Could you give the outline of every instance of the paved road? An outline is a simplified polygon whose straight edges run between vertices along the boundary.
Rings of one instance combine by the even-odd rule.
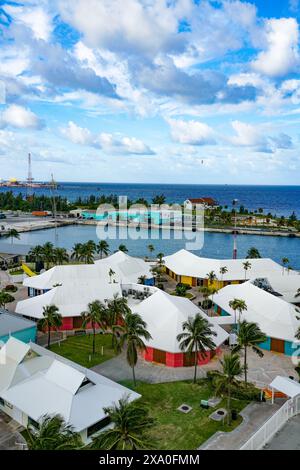
[[[298,415],[289,420],[286,424],[276,435],[270,443],[266,446],[264,450],[300,450],[300,415]]]

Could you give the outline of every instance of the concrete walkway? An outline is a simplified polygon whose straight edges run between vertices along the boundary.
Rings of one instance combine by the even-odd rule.
[[[278,432],[270,443],[265,446],[264,450],[300,450],[300,415],[297,415],[289,420],[283,428]]]
[[[200,450],[239,450],[242,445],[247,442],[252,435],[282,406],[283,402],[278,402],[273,405],[270,403],[252,403],[249,405],[240,413],[243,418],[243,422],[233,431],[229,433],[223,432],[217,432],[207,441],[200,447]]]
[[[264,357],[260,358],[253,352],[249,350],[249,369],[248,373],[249,381],[254,383],[261,388],[267,387],[277,375],[290,376],[298,377],[290,358],[284,355],[271,353],[266,351]],[[150,383],[158,383],[192,379],[194,370],[194,367],[182,367],[174,368],[147,362],[139,358],[136,370],[136,376],[138,380]],[[127,363],[125,353],[92,368],[97,372],[113,380],[118,382],[132,379],[132,372]],[[207,370],[220,369],[220,363],[218,358],[216,358],[207,365],[198,367],[198,378],[205,378]],[[222,352],[229,352],[225,347]]]

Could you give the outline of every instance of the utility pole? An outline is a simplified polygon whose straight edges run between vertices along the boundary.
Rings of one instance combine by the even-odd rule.
[[[233,243],[233,259],[237,259],[237,216],[236,205],[238,201],[237,199],[234,199],[232,203],[234,211],[234,224]]]
[[[26,194],[27,192],[27,200],[31,200],[32,199],[33,191],[32,192],[33,183],[34,179],[32,175],[32,166],[31,157],[31,153],[29,153],[28,156],[28,172],[26,190],[27,188]]]
[[[54,180],[53,174],[51,174],[51,182],[50,186],[52,202],[53,214],[54,218],[55,236],[55,246],[57,247],[58,238],[57,225],[57,215],[56,196],[55,192],[56,188],[56,183]]]

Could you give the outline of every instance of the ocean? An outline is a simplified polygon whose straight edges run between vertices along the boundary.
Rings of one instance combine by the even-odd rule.
[[[115,194],[119,196],[127,196],[130,200],[135,200],[142,197],[150,201],[155,195],[164,194],[168,203],[181,203],[188,198],[207,197],[211,197],[217,200],[219,204],[231,206],[233,199],[238,199],[238,205],[242,205],[246,208],[252,210],[263,208],[265,213],[271,212],[273,215],[282,216],[289,216],[294,211],[300,219],[300,186],[270,186],[240,185],[198,185],[176,184],[140,184],[134,183],[130,184],[120,183],[68,183],[60,182],[56,194],[65,197],[71,202],[77,199],[78,197],[85,198],[93,194],[95,196]],[[50,195],[50,190],[46,188],[35,189],[36,194],[43,194]],[[26,194],[26,188],[10,188],[15,193],[20,193]],[[7,188],[1,187],[0,192],[7,191]]]

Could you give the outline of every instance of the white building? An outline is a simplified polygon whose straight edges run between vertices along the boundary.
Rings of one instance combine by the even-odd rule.
[[[26,344],[14,338],[10,338],[0,351],[0,409],[10,416],[24,427],[30,424],[37,426],[44,415],[60,414],[81,436],[84,442],[88,442],[94,434],[106,428],[109,424],[108,418],[104,411],[105,407],[111,406],[124,396],[128,396],[130,401],[137,399],[140,395],[88,369],[82,367],[32,343]]]

